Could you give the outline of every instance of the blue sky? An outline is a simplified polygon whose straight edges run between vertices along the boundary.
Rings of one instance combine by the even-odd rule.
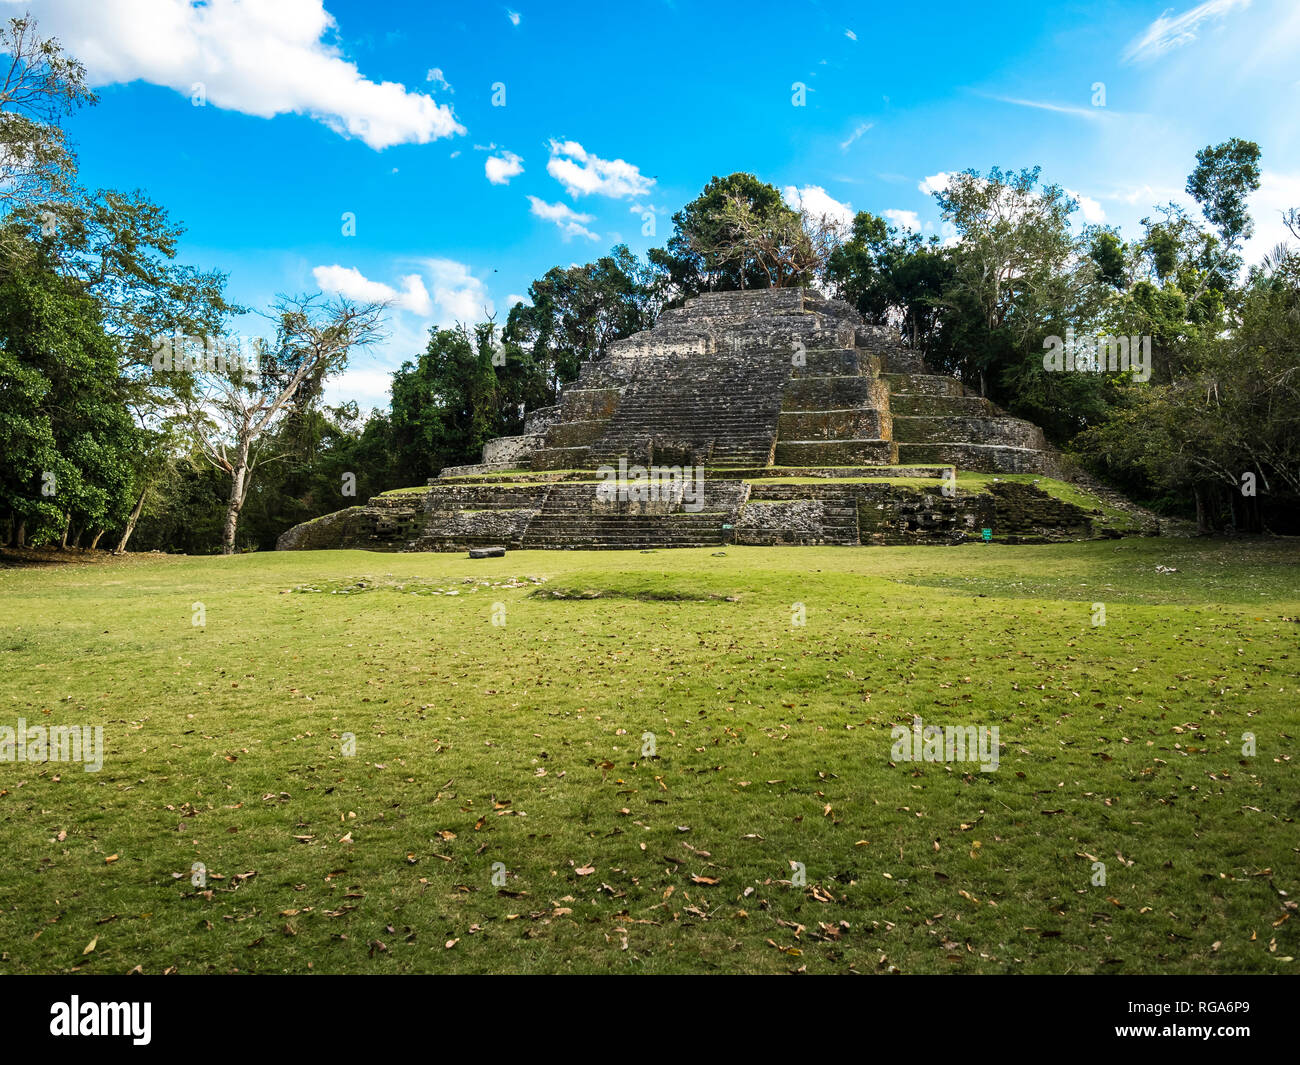
[[[1265,180],[1253,203],[1260,231],[1248,252],[1258,255],[1284,236],[1278,212],[1300,204],[1300,146],[1295,115],[1300,94],[1300,5],[1291,0],[1211,0],[1201,3],[797,3],[483,3],[191,0],[0,0],[12,15],[27,9],[85,63],[102,102],[70,120],[86,184],[143,189],[187,227],[182,259],[229,272],[233,298],[264,309],[278,292],[325,290],[394,297],[387,343],[357,358],[329,395],[385,407],[389,372],[422,349],[429,327],[505,311],[550,266],[589,261],[622,241],[638,253],[667,239],[671,215],[714,175],[748,169],[819,211],[871,210],[930,233],[939,222],[930,190],[955,169],[1034,166],[1081,198],[1079,217],[1118,225],[1129,235],[1156,203],[1179,199],[1197,148],[1236,135],[1260,142]],[[643,236],[645,212],[653,212],[656,234]],[[355,235],[345,235],[345,212],[355,217]]]

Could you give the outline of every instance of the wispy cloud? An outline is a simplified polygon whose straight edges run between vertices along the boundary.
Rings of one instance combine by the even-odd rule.
[[[1086,107],[995,95],[989,95],[988,98],[1007,104],[1068,115],[1090,121],[1098,122],[1119,116],[1121,113],[1102,107]]]
[[[873,123],[869,122],[865,122],[858,125],[846,140],[840,143],[840,147],[842,151],[846,151],[854,143],[873,127]]]
[[[533,195],[528,195],[531,211],[534,216],[556,223],[566,241],[574,236],[581,236],[591,240],[599,240],[598,235],[586,228],[586,224],[595,220],[593,215],[577,212],[563,203],[550,204]]]
[[[1207,0],[1180,15],[1171,16],[1172,9],[1167,9],[1147,27],[1146,31],[1133,39],[1125,50],[1123,57],[1126,62],[1155,59],[1167,52],[1197,40],[1199,27],[1208,19],[1221,19],[1235,9],[1248,7],[1252,0]]]

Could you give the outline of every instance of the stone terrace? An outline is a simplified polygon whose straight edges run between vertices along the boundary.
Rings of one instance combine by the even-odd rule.
[[[766,290],[704,294],[662,314],[653,328],[614,343],[605,359],[582,363],[578,378],[563,390],[556,405],[527,413],[523,435],[489,441],[476,465],[444,469],[427,489],[393,493],[291,530],[281,538],[281,548],[342,546],[402,550],[453,550],[493,544],[516,548],[707,546],[728,543],[854,544],[951,542],[993,526],[1001,537],[1044,539],[1091,534],[1089,515],[1027,484],[974,493],[937,490],[943,471],[1054,474],[1059,463],[1036,426],[1010,416],[951,377],[937,375],[889,329],[865,325],[850,306],[801,289]],[[632,466],[705,467],[707,480],[702,509],[671,500],[650,505],[604,500],[596,489],[600,473],[622,462]]]

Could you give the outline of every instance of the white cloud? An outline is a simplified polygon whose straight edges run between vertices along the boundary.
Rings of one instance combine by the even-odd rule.
[[[335,265],[314,267],[312,274],[316,283],[325,293],[335,293],[358,301],[387,301],[395,308],[432,321],[433,325],[448,326],[458,322],[478,322],[492,313],[493,305],[484,283],[472,274],[468,266],[449,259],[428,259],[421,262],[424,272],[405,275],[399,279],[400,290],[386,283],[368,279],[358,268]],[[425,277],[429,279],[432,290],[426,286]]]
[[[308,115],[344,136],[359,139],[375,150],[403,143],[421,143],[466,132],[449,107],[392,81],[375,82],[365,77],[332,40],[338,27],[321,0],[279,0],[269,3],[246,0],[211,0],[199,5],[186,0],[97,0],[93,5],[74,0],[28,0],[43,32],[55,37],[87,67],[89,83],[98,86],[142,80],[192,96],[200,85],[209,105],[264,118],[290,113]]]
[[[821,186],[809,185],[799,189],[792,185],[783,188],[783,197],[788,205],[797,210],[803,209],[813,218],[827,217],[838,226],[844,228],[851,226],[854,215],[851,205],[835,200]]]
[[[1165,186],[1153,186],[1149,184],[1128,187],[1127,191],[1119,190],[1107,195],[1103,193],[1103,198],[1123,202],[1131,206],[1141,203],[1144,206],[1152,206],[1176,200],[1183,196],[1184,191],[1181,187]]]
[[[643,176],[638,167],[621,159],[606,160],[588,152],[578,142],[550,140],[551,157],[547,165],[547,172],[563,185],[570,195],[575,197],[594,193],[614,198],[644,195],[655,184],[654,179]]]
[[[1002,96],[989,97],[1000,102],[1018,106],[1069,115],[1091,121],[1101,122],[1117,117],[1121,113],[1102,107],[1084,107]]]
[[[433,312],[430,297],[422,278],[417,274],[406,275],[399,280],[402,287],[400,291],[387,284],[368,279],[355,267],[343,267],[337,264],[326,266],[316,266],[312,272],[316,284],[323,292],[336,294],[361,302],[387,302],[396,308],[408,311],[422,317],[427,317]]]
[[[867,122],[858,125],[846,140],[840,143],[840,147],[842,151],[846,151],[851,145],[873,127],[873,123]]]
[[[845,36],[849,39],[856,42],[858,38],[855,32],[850,29],[845,29]]]
[[[599,240],[598,236],[584,226],[595,220],[593,215],[576,212],[563,203],[549,204],[535,196],[529,194],[528,199],[531,206],[531,212],[534,216],[554,222],[560,229],[566,241],[574,236],[582,236],[592,240]]]
[[[1200,25],[1208,19],[1221,19],[1234,9],[1248,7],[1252,0],[1207,0],[1180,15],[1170,17],[1172,9],[1167,9],[1147,27],[1146,31],[1131,41],[1123,55],[1125,61],[1154,59],[1172,50],[1197,40]]]
[[[501,156],[489,156],[485,162],[485,171],[488,181],[495,185],[504,185],[509,183],[510,178],[523,172],[522,158],[516,154],[507,150],[502,150]]]
[[[515,11],[507,9],[507,17],[513,26],[519,26],[521,21],[521,15]]]
[[[1287,242],[1293,247],[1297,246],[1296,237],[1282,224],[1282,213],[1291,208],[1300,208],[1300,172],[1287,174],[1264,170],[1260,178],[1260,188],[1250,196],[1248,202],[1251,215],[1255,223],[1255,234],[1244,244],[1243,253],[1246,265],[1254,265],[1279,242]]]
[[[506,307],[511,308],[517,304],[529,305],[530,302],[527,297],[516,294],[511,294],[506,297]]]
[[[441,68],[434,68],[428,70],[426,77],[426,82],[430,82],[437,83],[441,88],[453,93],[455,91],[447,81]]]
[[[458,322],[471,323],[482,321],[494,312],[494,305],[483,282],[472,274],[470,267],[453,260],[436,258],[423,261],[432,281],[432,297],[436,310],[434,316],[436,325],[447,326]]]
[[[882,212],[882,216],[897,227],[918,232],[922,229],[918,212],[898,209],[887,209]]]
[[[1104,210],[1098,201],[1066,187],[1064,193],[1078,202],[1080,212],[1085,221],[1090,224],[1101,224],[1106,217]]]
[[[926,177],[917,185],[920,192],[929,195],[947,189],[952,179],[952,174],[948,172],[941,172]]]
[[[393,368],[379,367],[363,368],[349,364],[342,374],[328,379],[325,386],[327,401],[331,404],[338,404],[349,400],[357,402],[359,409],[363,414],[374,408],[384,411],[389,407]],[[427,339],[416,336],[409,339],[403,350],[412,353],[422,350]],[[358,361],[377,361],[379,357],[373,351],[360,354]]]

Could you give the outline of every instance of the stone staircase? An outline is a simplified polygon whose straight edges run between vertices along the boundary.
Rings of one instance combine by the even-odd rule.
[[[776,439],[782,389],[790,371],[788,356],[775,352],[716,353],[706,359],[670,356],[641,370],[625,390],[614,414],[589,452],[591,465],[614,464],[621,457],[644,464],[734,466],[771,464]]]
[[[700,512],[688,511],[680,501],[645,502],[599,499],[598,485],[589,483],[558,483],[551,486],[541,510],[530,520],[521,542],[522,548],[639,549],[716,546],[729,542],[736,517],[747,495],[749,486],[743,481],[707,480]]]
[[[735,541],[739,544],[768,545],[825,545],[852,546],[860,544],[857,489],[851,486],[762,484],[753,486],[735,529]]]

